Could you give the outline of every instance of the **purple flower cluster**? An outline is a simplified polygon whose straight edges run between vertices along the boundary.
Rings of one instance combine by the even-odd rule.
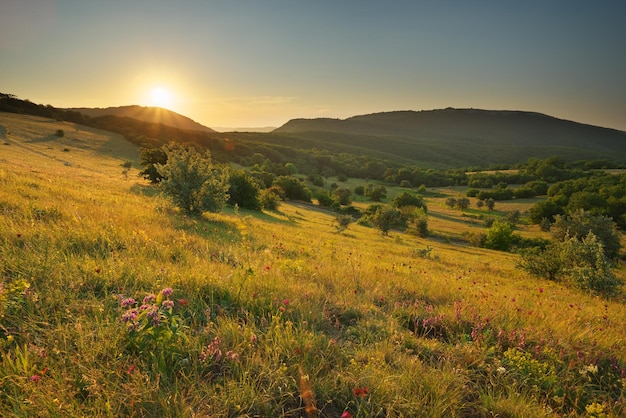
[[[133,297],[126,298],[121,296],[120,307],[128,309],[121,315],[122,322],[127,323],[129,331],[136,330],[139,326],[139,322],[144,315],[152,326],[159,326],[161,322],[163,311],[171,313],[175,302],[169,299],[173,292],[172,288],[164,288],[160,293],[160,297],[165,298],[161,303],[160,307],[157,303],[158,297],[153,294],[149,294],[144,297],[141,305],[136,308],[137,302]]]

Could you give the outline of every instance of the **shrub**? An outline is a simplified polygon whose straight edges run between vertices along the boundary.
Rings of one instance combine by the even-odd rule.
[[[424,208],[415,208],[411,217],[407,221],[407,233],[418,236],[424,238],[429,235],[428,226],[428,217]]]
[[[296,178],[288,176],[279,176],[273,181],[273,186],[277,186],[281,188],[284,192],[284,198],[294,200],[300,200],[308,202],[312,201],[311,200],[311,193],[309,189],[304,185],[304,183]]]
[[[219,212],[226,202],[228,186],[227,177],[224,170],[213,166],[210,155],[208,151],[203,155],[197,152],[194,148],[179,144],[170,144],[163,147],[167,157],[167,164],[155,166],[163,179],[160,184],[164,193],[172,199],[175,205],[190,214],[198,214],[204,211]]]
[[[389,231],[401,218],[401,214],[399,210],[395,208],[388,206],[384,206],[379,208],[378,208],[371,218],[372,223],[380,230],[383,235],[388,235]]]
[[[412,206],[418,208],[424,208],[426,211],[426,205],[423,198],[420,196],[415,195],[407,192],[403,192],[403,193],[394,198],[392,202],[393,206],[398,208],[406,206]]]
[[[503,251],[509,251],[513,242],[513,230],[509,223],[496,221],[487,232],[484,245],[486,248]]]
[[[259,187],[255,178],[254,178],[244,171],[231,170],[229,178],[228,203],[231,205],[237,205],[240,207],[253,210],[261,210],[261,205],[259,199]]]
[[[371,201],[378,202],[387,197],[387,190],[384,186],[380,185],[375,185],[370,182],[365,189],[365,196],[369,198]]]
[[[154,184],[159,183],[164,177],[157,171],[157,165],[164,165],[167,161],[167,155],[163,148],[155,148],[151,149],[147,148],[140,148],[140,165],[146,167],[138,175]]]
[[[319,206],[326,207],[332,207],[335,203],[335,201],[328,191],[327,191],[323,189],[319,189],[315,194],[315,196],[318,201]]]
[[[55,133],[55,136],[60,137],[64,137],[65,134],[63,130],[61,129],[57,129]]]
[[[280,204],[281,198],[277,192],[275,188],[270,188],[268,189],[262,189],[259,194],[259,202],[262,208],[268,210],[276,210]]]
[[[335,221],[336,227],[339,233],[345,231],[353,220],[352,216],[348,215],[338,215],[335,219]]]
[[[339,187],[333,191],[332,195],[338,204],[343,206],[348,205],[351,203],[351,196],[352,194],[351,190],[345,187]]]
[[[621,247],[620,236],[615,223],[610,217],[599,215],[594,215],[581,209],[570,213],[568,216],[563,216],[557,215],[553,226],[554,230],[553,234],[554,238],[560,241],[564,241],[571,237],[582,241],[591,231],[600,242],[604,248],[604,253],[610,260],[614,260],[618,258]]]
[[[355,195],[362,196],[364,195],[365,191],[365,190],[364,186],[360,185],[354,188],[354,191]]]

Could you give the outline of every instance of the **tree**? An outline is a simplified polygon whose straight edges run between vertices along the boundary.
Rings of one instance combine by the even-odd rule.
[[[254,178],[246,172],[241,170],[231,170],[229,178],[228,203],[231,205],[237,205],[240,207],[253,210],[261,210],[261,205],[258,197],[259,193],[259,187],[255,178]]]
[[[460,197],[457,199],[456,206],[457,208],[461,210],[464,210],[468,208],[470,203],[469,199],[465,197]]]
[[[613,260],[618,258],[621,247],[620,236],[615,223],[610,217],[599,215],[595,215],[581,209],[570,213],[566,216],[556,215],[553,227],[553,235],[555,239],[562,242],[570,238],[575,238],[582,241],[591,231],[604,247],[604,252],[608,259]]]
[[[495,205],[495,200],[492,198],[488,198],[485,200],[485,204],[489,210],[493,210]]]
[[[280,197],[275,188],[270,188],[268,189],[262,189],[259,194],[259,201],[262,208],[268,210],[276,210],[280,204],[281,197]]]
[[[547,219],[550,221],[554,220],[555,216],[559,215],[564,213],[564,209],[551,199],[547,199],[537,203],[529,209],[529,215],[531,222],[536,224],[540,223],[543,218]]]
[[[419,208],[424,208],[426,211],[426,205],[423,198],[420,196],[415,195],[408,192],[403,192],[403,193],[395,197],[392,202],[392,206],[399,208],[405,206],[413,206]]]
[[[486,203],[482,200],[477,200],[476,205],[478,209],[482,208],[485,204]]]
[[[487,233],[484,246],[490,249],[504,251],[509,251],[513,242],[513,228],[506,222],[495,221]]]
[[[457,204],[457,199],[453,197],[450,197],[445,200],[446,207],[447,206],[451,208],[454,208]]]
[[[158,172],[163,178],[160,184],[163,192],[173,200],[174,204],[189,214],[198,214],[204,211],[219,212],[228,198],[227,190],[229,186],[227,176],[224,170],[213,165],[208,150],[202,155],[192,147],[180,144],[172,143],[167,145],[163,149],[167,156],[167,161],[164,165],[159,164],[155,165]]]
[[[381,231],[382,235],[388,235],[389,231],[395,223],[399,221],[401,217],[401,213],[398,209],[388,206],[383,206],[378,208],[371,218],[372,223]]]
[[[339,233],[341,233],[347,229],[349,225],[353,220],[352,216],[348,215],[343,215],[339,214],[335,219],[335,225]]]
[[[157,165],[164,165],[167,161],[167,155],[163,148],[140,148],[140,165],[146,167],[138,175],[149,181],[153,184],[159,183],[163,178],[157,169]]]
[[[333,191],[332,195],[338,204],[341,205],[345,206],[350,204],[351,202],[351,196],[352,194],[351,190],[345,187],[339,187]]]
[[[311,200],[311,193],[309,189],[301,181],[296,178],[288,176],[279,176],[274,180],[273,185],[279,187],[283,190],[285,199],[300,200],[308,202],[312,201]]]
[[[424,238],[429,235],[428,226],[428,217],[425,208],[415,208],[412,215],[407,221],[407,233],[418,236]]]
[[[384,186],[380,185],[376,185],[369,183],[365,189],[365,196],[369,198],[370,200],[375,202],[379,202],[387,196],[387,190]]]

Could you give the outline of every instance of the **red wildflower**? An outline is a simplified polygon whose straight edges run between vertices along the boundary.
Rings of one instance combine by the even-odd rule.
[[[353,418],[353,416],[350,412],[346,411],[341,415],[341,418]]]
[[[369,391],[369,389],[365,387],[360,388],[356,387],[358,388],[353,389],[353,393],[355,397],[364,397],[368,395]]]

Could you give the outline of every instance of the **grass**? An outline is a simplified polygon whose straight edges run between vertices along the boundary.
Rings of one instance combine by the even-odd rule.
[[[0,409],[9,416],[302,416],[339,417],[346,411],[355,416],[624,416],[626,374],[626,311],[623,297],[606,300],[529,276],[515,268],[516,256],[432,239],[420,239],[392,231],[388,238],[374,230],[353,223],[342,235],[335,231],[332,215],[302,205],[285,203],[275,212],[226,211],[197,218],[186,218],[136,177],[136,167],[124,177],[122,163],[137,160],[137,153],[117,136],[68,124],[0,113],[0,125],[7,127],[0,162]],[[482,228],[443,204],[445,197],[427,198],[430,229],[454,237]],[[121,320],[151,294],[174,303],[157,310],[162,320],[156,325],[138,308],[135,320]],[[64,129],[65,137],[35,142],[58,129]],[[532,227],[523,226],[525,233],[534,234]]]

